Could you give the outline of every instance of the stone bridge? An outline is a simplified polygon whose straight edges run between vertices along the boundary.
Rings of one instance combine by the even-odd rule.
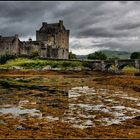
[[[130,65],[134,66],[136,69],[136,73],[140,73],[140,59],[127,59],[123,60],[100,60],[88,61],[89,63],[89,65],[92,69],[97,70],[104,71],[108,71],[111,66],[113,65],[115,66],[115,70],[116,72],[120,72],[125,66]]]

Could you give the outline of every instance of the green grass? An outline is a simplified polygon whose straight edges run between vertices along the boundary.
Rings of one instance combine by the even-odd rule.
[[[135,73],[136,72],[136,68],[132,66],[125,66],[122,70],[122,72],[127,73]]]
[[[53,68],[63,68],[67,69],[76,67],[80,68],[78,67],[82,67],[82,62],[76,61],[63,61],[47,60],[36,59],[22,58],[18,58],[14,60],[8,60],[5,64],[1,65],[0,66],[2,68],[9,68],[13,66],[17,66],[21,67],[25,69],[41,68],[42,68],[48,65],[49,65]]]
[[[49,65],[53,68],[60,68],[66,70],[64,69],[79,68],[87,67],[88,65],[88,63],[87,62],[73,61],[64,61],[48,60],[35,59],[23,58],[15,58],[17,59],[9,60],[4,64],[2,64],[1,63],[0,68],[9,68],[13,66],[18,66],[23,68],[24,69],[30,69],[43,68],[47,66],[48,65]],[[135,73],[136,71],[136,69],[132,66],[125,66],[122,70],[123,73]],[[116,69],[115,66],[111,66],[111,69],[114,70]]]

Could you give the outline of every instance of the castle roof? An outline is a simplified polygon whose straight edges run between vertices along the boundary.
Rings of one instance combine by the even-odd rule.
[[[60,20],[59,23],[54,23],[48,24],[47,22],[43,22],[42,25],[42,26],[39,31],[43,31],[52,32],[56,32],[61,29],[64,29],[65,31],[65,28],[63,24],[63,21]]]

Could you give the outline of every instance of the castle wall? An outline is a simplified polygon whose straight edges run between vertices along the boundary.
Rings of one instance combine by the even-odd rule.
[[[47,46],[44,44],[45,45],[41,44],[43,45],[39,47],[39,56],[42,58],[47,58]]]
[[[29,41],[25,42],[26,41],[22,42],[22,45],[20,47],[20,55],[24,55],[31,56],[34,51],[38,51],[39,54],[40,52],[40,48],[41,44],[40,43],[35,41],[34,42],[30,41],[32,42]]]
[[[14,38],[13,36],[13,41],[12,39],[9,41],[8,41],[5,39],[4,41],[2,37],[0,39],[0,55],[10,54],[17,55],[18,57],[19,53],[19,44],[20,42],[17,35],[16,34]]]
[[[68,59],[68,55],[69,55],[68,49],[64,48],[59,48],[58,51],[58,59]]]
[[[65,30],[67,31],[59,32],[59,33],[55,35],[55,43],[61,48],[69,48],[69,31]]]
[[[36,31],[36,40],[39,41],[47,41],[48,40],[48,36],[47,36],[46,32],[44,32]]]

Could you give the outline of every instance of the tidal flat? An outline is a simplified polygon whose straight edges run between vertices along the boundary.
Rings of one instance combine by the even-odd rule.
[[[113,75],[96,72],[90,72],[54,71],[43,72],[27,71],[11,71],[9,72],[1,72],[0,77],[0,138],[140,138],[140,77],[124,75]]]

